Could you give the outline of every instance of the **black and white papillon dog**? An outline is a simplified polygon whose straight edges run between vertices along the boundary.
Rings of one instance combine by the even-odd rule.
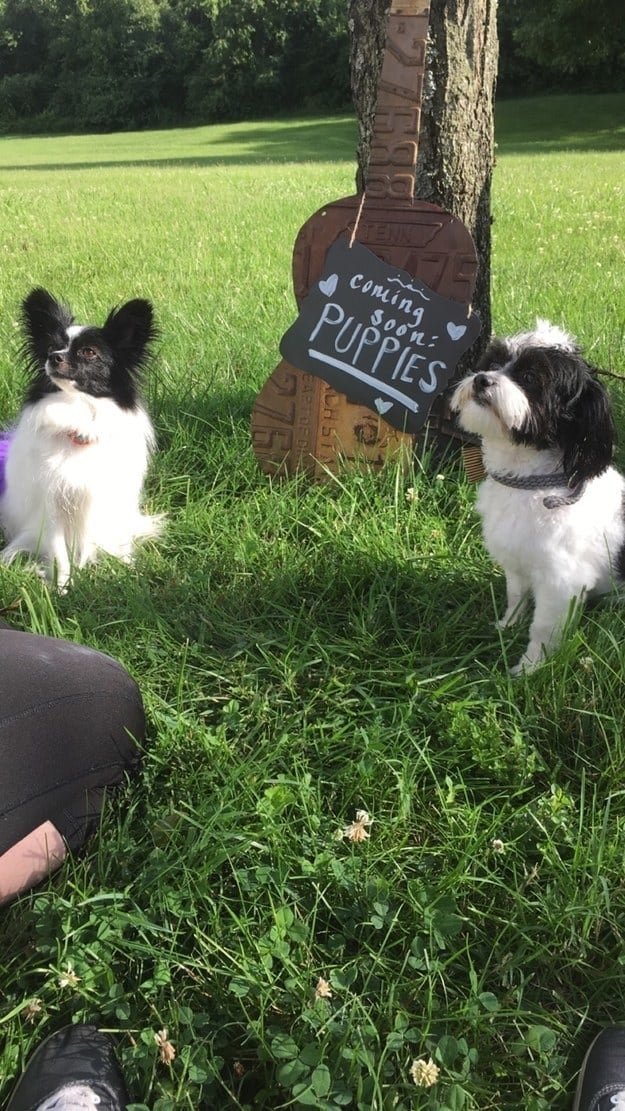
[[[42,562],[49,578],[65,589],[73,566],[81,567],[95,559],[101,550],[128,562],[136,540],[158,533],[162,519],[142,514],[140,506],[143,485],[154,442],[154,429],[139,394],[139,381],[156,333],[152,306],[147,300],[135,299],[110,312],[102,327],[76,325],[71,311],[39,287],[23,301],[24,353],[32,375],[23,408],[15,425],[0,437],[0,524],[7,543],[0,557],[7,564],[20,552],[30,553]]]
[[[533,599],[534,609],[527,648],[513,672],[533,669],[558,643],[570,609],[589,595],[605,593],[625,577],[625,479],[611,464],[614,430],[608,395],[571,335],[541,319],[534,331],[492,341],[475,373],[462,380],[452,393],[451,404],[463,429],[480,437],[486,477],[480,487],[477,501],[487,551],[506,573],[507,607],[498,627],[512,626]]]

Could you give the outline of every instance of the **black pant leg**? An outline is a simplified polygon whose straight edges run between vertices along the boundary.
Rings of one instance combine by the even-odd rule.
[[[51,820],[74,848],[84,839],[89,814],[97,814],[101,788],[120,783],[126,774],[135,768],[139,758],[138,744],[144,740],[145,722],[141,697],[134,681],[116,661],[96,651],[63,641],[0,628],[0,854],[46,820]]]

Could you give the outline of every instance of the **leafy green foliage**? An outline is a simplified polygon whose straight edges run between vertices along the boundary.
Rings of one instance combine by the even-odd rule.
[[[539,0],[499,0],[498,17],[501,46],[500,85],[508,95],[518,95],[524,91],[537,91],[541,89],[611,91],[623,89],[625,53],[625,28],[620,0],[598,0],[590,5],[581,0],[551,0],[550,4]]]
[[[243,9],[231,0],[26,0],[0,0],[0,129],[32,127],[77,130],[134,128],[185,120],[233,119],[285,109],[342,108],[349,100],[346,10],[344,0],[250,0]]]

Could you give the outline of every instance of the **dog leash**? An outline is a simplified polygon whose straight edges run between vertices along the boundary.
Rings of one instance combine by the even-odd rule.
[[[554,487],[568,487],[568,482],[566,476],[562,471],[548,475],[517,476],[510,474],[504,474],[496,472],[488,472],[488,476],[498,483],[511,488],[528,490],[547,489]],[[549,509],[555,509],[573,504],[580,500],[588,483],[583,480],[571,489],[569,495],[550,495],[543,499],[543,505]]]

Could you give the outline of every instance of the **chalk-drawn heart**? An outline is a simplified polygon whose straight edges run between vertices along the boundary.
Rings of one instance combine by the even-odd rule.
[[[338,280],[338,276],[335,272],[326,279],[319,282],[319,289],[324,295],[330,297],[334,292],[337,286]]]
[[[457,325],[450,321],[447,325],[447,330],[450,337],[453,341],[460,340],[467,330],[465,325]]]
[[[374,403],[376,409],[380,415],[382,415],[389,411],[393,406],[393,402],[385,401],[380,397],[376,398]]]

